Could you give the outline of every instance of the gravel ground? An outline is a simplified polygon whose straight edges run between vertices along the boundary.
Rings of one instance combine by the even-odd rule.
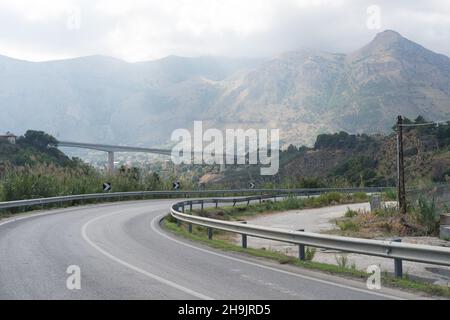
[[[353,210],[369,210],[370,206],[368,202],[360,204],[352,204],[313,209],[295,210],[279,213],[259,215],[248,219],[252,224],[288,229],[293,230],[304,229],[308,232],[324,232],[335,228],[334,219],[342,217],[349,208]],[[411,277],[417,277],[437,284],[450,286],[450,268],[411,262],[403,262],[403,272]],[[393,260],[356,254],[346,254],[347,256],[349,265],[355,265],[358,270],[366,270],[368,266],[375,265],[379,265],[382,271],[393,273],[394,269],[394,265]],[[263,248],[282,252],[291,256],[298,257],[298,246],[275,241],[248,237],[248,246],[254,248]],[[450,242],[431,237],[403,237],[402,242],[444,246],[450,246]],[[343,254],[332,250],[318,249],[314,258],[314,261],[332,264],[337,264],[336,258]],[[240,244],[241,238],[237,236],[232,240]]]

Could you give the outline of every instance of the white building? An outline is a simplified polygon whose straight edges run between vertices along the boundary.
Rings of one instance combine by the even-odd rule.
[[[0,135],[0,141],[6,141],[12,144],[15,144],[16,142],[17,136],[16,136],[13,134],[9,132],[8,132],[4,135]]]

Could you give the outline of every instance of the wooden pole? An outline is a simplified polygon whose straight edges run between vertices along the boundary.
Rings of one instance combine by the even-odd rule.
[[[405,179],[404,164],[403,141],[403,120],[402,116],[398,116],[397,129],[397,158],[398,180],[398,196],[397,194],[398,199],[399,211],[401,214],[406,215],[407,210],[406,203],[406,196]]]

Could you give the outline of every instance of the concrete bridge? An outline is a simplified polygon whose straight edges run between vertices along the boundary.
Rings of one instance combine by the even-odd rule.
[[[58,141],[58,147],[62,147],[77,148],[95,150],[100,151],[107,152],[108,156],[108,171],[113,173],[114,169],[114,152],[128,152],[145,153],[163,155],[168,156],[172,156],[172,150],[165,149],[149,148],[135,147],[100,144],[84,143],[76,142]],[[234,155],[235,163],[237,163],[237,159],[244,159],[245,162],[245,157]],[[220,164],[220,171],[223,172],[225,171],[225,164]],[[192,156],[197,155],[201,156],[203,153],[192,152]],[[225,159],[225,150],[224,153],[220,155]]]
[[[77,148],[95,150],[100,151],[107,152],[108,156],[108,171],[113,173],[114,169],[114,152],[128,152],[145,153],[162,155],[171,156],[172,151],[170,150],[150,148],[133,147],[123,146],[118,146],[102,144],[96,144],[75,142],[59,141],[57,146],[62,147]]]

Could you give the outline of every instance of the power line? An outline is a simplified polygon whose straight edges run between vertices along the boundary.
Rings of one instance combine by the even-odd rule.
[[[450,125],[450,120],[445,120],[443,121],[439,121],[423,123],[419,123],[413,124],[414,123],[408,124],[402,124],[398,126],[405,127],[412,127],[429,126],[437,126],[446,125]]]

